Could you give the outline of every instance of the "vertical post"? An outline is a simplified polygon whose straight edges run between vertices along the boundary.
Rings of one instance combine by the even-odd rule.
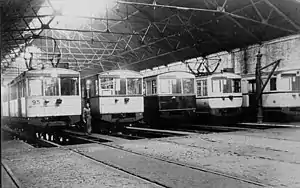
[[[2,64],[2,23],[3,9],[2,5],[0,5],[0,64]],[[2,93],[1,93],[1,124],[2,122],[2,117],[3,111],[2,106],[3,102],[2,100],[4,96],[2,96]],[[1,92],[3,92],[2,89],[5,89],[3,88],[2,87],[3,83],[3,79],[1,74],[1,91]],[[1,73],[2,74],[2,70]]]
[[[261,61],[262,55],[259,50],[258,54],[257,55],[256,73],[256,87],[257,105],[256,103],[257,111],[257,121],[258,123],[262,123],[263,117],[262,100],[262,95],[259,94],[262,93],[261,82]]]
[[[2,22],[3,12],[3,8],[0,4],[0,63],[2,63],[2,24],[3,26]]]

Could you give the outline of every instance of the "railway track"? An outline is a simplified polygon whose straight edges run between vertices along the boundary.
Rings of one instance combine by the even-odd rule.
[[[5,172],[1,172],[4,173],[6,173],[9,177],[10,178],[12,183],[15,188],[23,188],[22,184],[19,182],[19,181],[14,175],[8,166],[2,161],[1,160],[1,165],[3,168]],[[2,178],[2,182],[3,184],[3,179]],[[3,186],[5,185],[1,185]]]
[[[164,162],[171,164],[173,164],[190,169],[213,174],[231,179],[232,179],[262,187],[271,187],[273,186],[269,185],[259,182],[239,177],[229,174],[216,171],[205,168],[184,163],[167,159],[162,158],[147,154],[136,152],[132,150],[123,148],[122,146],[114,145],[111,144],[106,142],[103,142],[103,139],[96,138],[92,136],[87,135],[83,135],[73,134],[69,132],[69,136],[74,138],[83,140],[87,142],[94,143],[101,145],[107,148],[114,149],[116,149],[123,152],[127,152],[133,154],[149,158]],[[130,171],[124,169],[117,166],[118,165],[111,164],[101,160],[96,159],[84,153],[72,148],[63,146],[63,145],[56,143],[55,142],[43,139],[38,139],[43,142],[47,145],[51,145],[57,147],[70,150],[80,155],[95,161],[104,165],[106,165],[136,177],[148,182],[149,182],[161,187],[169,187],[157,181],[152,180]],[[130,135],[125,135],[125,137],[130,137]],[[140,139],[143,138],[142,136]]]
[[[213,174],[236,180],[251,184],[263,187],[271,187],[273,186],[262,183],[254,181],[239,177],[234,176],[229,174],[216,171],[201,167],[187,164],[176,161],[171,160],[153,156],[151,155],[146,154],[133,151],[129,149],[126,149],[122,147],[117,145],[113,145],[106,143],[96,141],[92,141],[93,142],[112,149],[116,149],[125,152],[127,152],[141,156],[143,156],[149,158],[154,159],[168,163],[173,164],[191,169],[204,172]],[[89,138],[89,137],[93,137],[91,136],[86,136],[82,137],[80,136],[75,136],[75,137],[89,141],[91,141]]]

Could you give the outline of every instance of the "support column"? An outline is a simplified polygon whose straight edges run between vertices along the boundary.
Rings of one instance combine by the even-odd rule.
[[[2,27],[3,23],[2,25],[3,12],[3,8],[0,4],[0,64],[2,64]],[[3,91],[2,90],[3,89],[5,88],[2,87],[3,83],[2,74],[2,69],[1,72],[1,100],[1,104],[3,104],[2,98],[3,100],[2,92],[5,92]],[[1,106],[1,125],[2,123],[2,116],[3,112],[2,105]]]
[[[257,56],[256,73],[256,93],[257,99],[256,103],[257,111],[257,121],[258,123],[262,123],[263,119],[263,115],[262,102],[262,95],[259,95],[262,93],[261,82],[261,61],[262,55],[259,50]]]
[[[0,63],[2,63],[2,27],[3,23],[2,25],[3,12],[3,8],[0,4]],[[1,81],[2,83],[2,80]]]

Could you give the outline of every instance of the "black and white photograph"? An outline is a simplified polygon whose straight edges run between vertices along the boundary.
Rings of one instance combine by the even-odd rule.
[[[218,188],[300,188],[300,0],[0,0],[1,121],[1,188]]]

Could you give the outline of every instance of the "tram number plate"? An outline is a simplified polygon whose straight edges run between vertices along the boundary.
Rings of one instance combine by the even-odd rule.
[[[32,104],[35,105],[39,105],[40,104],[40,100],[32,100]]]

